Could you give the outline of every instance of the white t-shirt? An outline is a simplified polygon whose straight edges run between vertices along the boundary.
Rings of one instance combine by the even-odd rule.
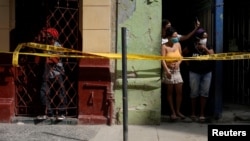
[[[164,44],[168,42],[168,39],[167,38],[163,39],[165,38],[162,38],[162,44]],[[179,34],[177,36],[179,39],[183,36]]]

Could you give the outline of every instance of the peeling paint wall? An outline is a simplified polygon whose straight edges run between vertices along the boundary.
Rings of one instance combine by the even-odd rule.
[[[161,37],[160,39],[161,27],[161,1],[153,0],[118,0],[118,19],[117,52],[121,53],[122,48],[121,41],[121,28],[126,26],[127,32],[127,54],[133,54],[160,55],[160,45]],[[161,62],[158,60],[127,60],[128,82],[128,88],[127,92],[128,96],[128,124],[159,124],[161,116],[161,83],[160,76]],[[122,67],[121,60],[117,60],[117,77],[115,87],[115,97],[116,117],[117,123],[122,123],[122,109],[123,105],[122,100]]]

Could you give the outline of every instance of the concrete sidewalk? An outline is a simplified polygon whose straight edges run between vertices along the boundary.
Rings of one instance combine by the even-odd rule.
[[[246,124],[250,125],[250,113],[249,106],[244,108],[236,106],[231,107],[224,107],[223,117],[219,121],[212,120],[207,123],[191,122],[189,118],[175,122],[169,122],[167,119],[168,117],[163,118],[160,125],[128,125],[128,130],[125,134],[123,130],[123,125],[114,125],[110,126],[106,125],[77,125],[77,119],[72,119],[68,118],[61,122],[52,122],[48,121],[40,122],[37,121],[32,118],[22,117],[16,118],[14,123],[0,123],[0,141],[67,141],[125,141],[123,138],[127,132],[127,141],[207,141],[207,137],[208,127],[209,124]]]
[[[0,141],[62,141],[126,141],[122,139],[124,136],[123,129],[123,125],[114,125],[110,126],[104,125],[49,125],[37,124],[39,125],[19,123],[13,124],[8,124],[0,123]],[[128,125],[128,132],[127,141],[180,141],[207,141],[207,124],[191,123],[185,123],[177,122],[175,123],[163,123],[160,125]]]
[[[127,140],[130,141],[207,141],[207,124],[193,123],[184,123],[178,122],[180,123],[163,123],[160,125],[128,125]],[[102,127],[93,139],[89,140],[92,141],[124,141],[123,138],[125,134],[123,132],[123,126],[121,125],[115,125],[111,127],[107,126]]]
[[[222,117],[218,120],[210,119],[205,123],[193,122],[188,118],[175,122],[169,122],[169,117],[164,117],[160,125],[128,125],[127,140],[130,141],[207,141],[208,139],[207,134],[208,136],[208,125],[211,124],[246,124],[250,125],[250,113],[249,106],[235,105],[225,105]],[[104,140],[111,141],[123,141],[124,134],[123,129],[123,125],[115,125],[111,126],[105,126],[101,127],[97,134],[89,141],[100,141]]]
[[[228,122],[227,120],[215,123],[184,122],[180,121],[176,122],[163,122],[159,125],[128,125],[128,130],[125,134],[123,131],[123,125],[114,125],[110,126],[106,125],[79,125],[59,124],[55,124],[49,125],[45,123],[43,124],[35,124],[19,122],[10,124],[8,123],[0,123],[0,141],[63,141],[125,141],[123,138],[127,132],[127,141],[190,141],[207,141],[207,133],[209,124],[238,124],[238,122],[233,121],[233,123],[231,118]],[[239,122],[242,124],[250,124],[250,121],[245,121],[246,123]]]

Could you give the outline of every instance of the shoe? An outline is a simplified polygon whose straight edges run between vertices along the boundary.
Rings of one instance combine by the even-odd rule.
[[[38,118],[36,119],[41,120],[46,120],[48,117],[45,115],[40,115],[36,117]]]
[[[193,116],[190,116],[191,119],[194,123],[197,119],[198,118],[194,115],[191,115]]]
[[[170,121],[177,121],[178,119],[179,118],[175,115],[170,115]]]
[[[178,117],[183,120],[186,118],[183,114],[179,113],[181,114],[177,114]]]
[[[57,120],[64,120],[66,117],[63,115],[61,115],[57,117]]]
[[[203,123],[207,120],[206,119],[204,116],[200,116],[202,117],[199,117],[199,121],[202,123]]]

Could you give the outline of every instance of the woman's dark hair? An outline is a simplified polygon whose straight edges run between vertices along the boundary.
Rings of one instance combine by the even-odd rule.
[[[176,32],[177,32],[174,27],[170,27],[166,29],[166,37],[171,37],[175,31]]]
[[[165,28],[166,25],[170,23],[171,22],[167,19],[162,19],[162,29]]]
[[[195,36],[199,38],[202,38],[204,33],[206,32],[203,28],[199,28],[195,33]]]
[[[206,34],[206,30],[200,27],[194,34],[193,38],[193,42],[197,42],[200,41],[201,37],[202,39],[205,32]]]

